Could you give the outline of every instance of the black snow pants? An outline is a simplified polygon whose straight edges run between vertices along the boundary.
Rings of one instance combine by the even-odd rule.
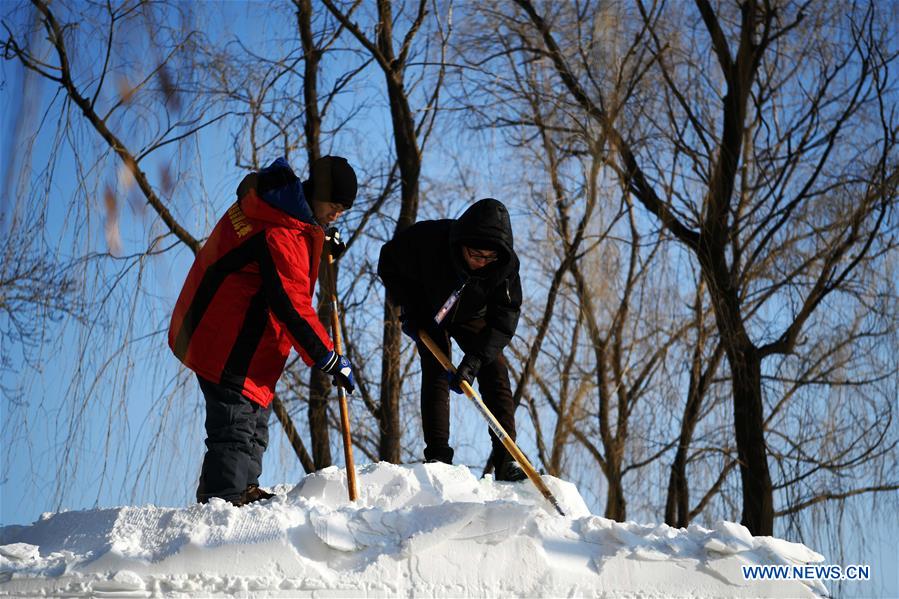
[[[269,440],[268,421],[272,408],[265,408],[233,390],[198,377],[206,402],[206,415],[205,426],[207,437],[205,442],[207,449],[204,458],[197,493],[197,501],[204,503],[215,496],[229,501],[237,501],[250,485],[257,485],[262,469],[262,459]]]
[[[419,341],[418,348],[421,364],[421,413],[425,445],[424,460],[452,463],[454,451],[449,444],[450,422],[449,382],[444,368],[425,345]],[[507,363],[501,351],[494,360],[482,365],[476,377],[479,392],[486,406],[514,441],[516,436],[513,399]],[[438,346],[452,359],[449,337],[456,341],[463,352],[473,349],[478,334],[486,324],[484,320],[480,319],[464,323],[449,325],[448,333],[442,330],[428,331]],[[488,427],[493,449],[492,458],[494,464],[511,458],[503,445]]]

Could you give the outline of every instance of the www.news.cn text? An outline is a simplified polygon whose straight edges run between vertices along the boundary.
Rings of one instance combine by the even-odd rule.
[[[744,580],[812,580],[835,581],[865,581],[870,580],[870,565],[850,565],[846,566],[832,565],[745,565],[741,567]]]

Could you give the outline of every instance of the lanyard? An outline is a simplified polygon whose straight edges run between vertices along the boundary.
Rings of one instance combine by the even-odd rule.
[[[466,280],[461,286],[452,293],[437,313],[434,318],[435,323],[439,325],[444,319],[452,308],[455,305],[468,281]]]

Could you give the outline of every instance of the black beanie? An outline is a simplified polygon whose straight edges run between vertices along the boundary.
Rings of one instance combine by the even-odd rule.
[[[357,191],[357,178],[355,172],[346,159],[342,157],[329,155],[320,158],[313,163],[310,170],[310,181],[313,201],[339,203],[348,209],[353,205]]]

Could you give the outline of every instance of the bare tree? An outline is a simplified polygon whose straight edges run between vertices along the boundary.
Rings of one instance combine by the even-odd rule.
[[[79,281],[72,273],[74,266],[58,256],[44,234],[47,224],[47,204],[50,200],[47,193],[35,202],[22,173],[28,171],[28,150],[33,147],[38,130],[36,105],[22,100],[42,93],[43,79],[22,67],[16,70],[21,80],[21,93],[10,104],[6,118],[10,127],[9,134],[2,142],[4,155],[8,157],[3,169],[2,191],[3,199],[0,203],[0,234],[5,240],[0,257],[0,313],[2,317],[0,328],[0,346],[4,347],[0,361],[0,373],[15,373],[17,363],[38,366],[40,346],[48,339],[47,329],[35,323],[69,317],[86,320],[88,307],[79,292]],[[11,404],[21,403],[19,385],[3,382],[0,388]],[[12,349],[16,347],[22,351],[17,356]]]
[[[897,198],[896,123],[885,99],[894,91],[886,75],[896,53],[888,44],[887,26],[874,5],[857,6],[844,15],[822,8],[813,19],[841,35],[821,37],[816,45],[809,6],[743,2],[736,12],[698,0],[695,11],[639,5],[644,26],[640,33],[651,52],[644,65],[659,70],[666,85],[659,113],[643,112],[663,141],[642,151],[632,136],[625,132],[598,82],[597,65],[561,50],[550,16],[544,18],[530,0],[515,0],[540,41],[527,51],[551,59],[564,88],[608,137],[616,153],[619,175],[631,194],[676,238],[696,256],[709,290],[732,381],[734,423],[743,492],[743,522],[754,534],[772,534],[776,509],[765,438],[762,363],[767,357],[792,354],[813,313],[832,295],[847,287],[891,246],[888,215]],[[747,297],[758,303],[787,301],[790,317],[765,321],[762,309],[748,309]],[[762,266],[774,271],[764,283],[754,276]],[[717,59],[717,73],[703,59],[708,55]],[[781,270],[769,268],[777,263],[794,264]],[[717,85],[723,85],[726,94],[719,100]],[[790,259],[802,245],[803,257]]]
[[[34,1],[30,10],[22,5],[4,17],[4,59],[16,61],[55,92],[45,113],[55,115],[56,141],[47,166],[33,181],[23,175],[30,189],[58,190],[56,166],[71,151],[71,199],[54,200],[54,205],[68,205],[67,217],[54,233],[50,251],[73,257],[66,276],[78,280],[78,293],[93,300],[78,329],[75,367],[67,394],[71,400],[50,410],[70,413],[61,425],[63,441],[59,463],[57,502],[78,474],[78,446],[99,431],[85,431],[85,420],[102,380],[110,378],[126,390],[136,349],[147,338],[145,327],[152,324],[144,278],[155,257],[180,245],[196,252],[200,243],[178,219],[171,198],[188,178],[171,157],[184,149],[183,142],[226,117],[215,105],[180,93],[198,82],[192,59],[203,36],[190,28],[191,16],[169,5],[134,2],[101,6]],[[100,437],[104,453],[102,474],[94,489],[99,494],[111,468],[109,462],[122,458],[112,441],[116,436],[117,419],[110,417],[106,434]],[[124,222],[120,214],[125,199],[141,220],[150,209],[145,239],[134,243],[125,235],[140,225]],[[135,41],[150,37],[156,41],[153,55],[134,56]],[[127,414],[127,398],[105,397],[111,415]],[[97,224],[108,251],[95,250]],[[121,329],[112,330],[109,321],[121,317]],[[46,95],[32,98],[38,104],[46,103]],[[79,321],[66,320],[62,325],[78,325]],[[34,145],[21,148],[34,153]],[[26,208],[41,210],[37,203]],[[148,166],[158,174],[148,175]]]
[[[569,474],[561,462],[573,443],[581,444],[606,480],[606,516],[623,520],[626,516],[624,476],[656,461],[674,444],[669,440],[649,449],[632,444],[631,429],[643,398],[654,394],[653,381],[673,343],[684,334],[685,326],[669,326],[651,305],[658,294],[651,286],[657,256],[664,246],[657,232],[645,234],[619,183],[604,183],[609,161],[606,140],[602,132],[578,119],[579,107],[558,95],[550,63],[522,58],[519,49],[529,44],[528,28],[497,20],[488,6],[460,45],[474,75],[468,102],[481,127],[501,128],[511,143],[530,154],[538,173],[531,212],[544,216],[548,236],[547,242],[525,250],[534,261],[545,264],[543,272],[550,281],[542,314],[533,332],[523,333],[526,348],[515,353],[522,363],[515,398],[526,398],[536,432],[538,454],[550,473]],[[602,48],[604,64],[617,66],[619,78],[610,84],[623,99],[639,81],[641,73],[628,67],[626,45],[620,55],[614,47]],[[548,406],[556,424],[546,428],[539,405]],[[483,55],[492,56],[503,66],[484,70]],[[509,37],[482,36],[481,31],[494,31],[507,26]],[[533,379],[541,393],[528,392],[527,383]],[[560,296],[565,303],[558,311],[555,305]],[[541,372],[534,370],[542,353]],[[549,334],[551,347],[543,346]]]
[[[415,222],[418,211],[422,153],[436,118],[445,67],[443,58],[437,60],[437,74],[424,93],[420,112],[422,116],[416,121],[411,102],[410,83],[407,79],[410,62],[417,53],[416,42],[428,14],[428,0],[419,0],[411,16],[405,15],[402,5],[398,15],[394,17],[394,3],[389,0],[378,0],[374,27],[375,39],[370,38],[352,18],[361,1],[357,0],[346,8],[339,6],[332,0],[322,0],[328,9],[372,57],[383,73],[389,103],[393,133],[393,139],[400,179],[400,208],[393,234],[400,232]],[[377,410],[380,422],[380,440],[379,455],[382,460],[397,462],[401,461],[400,390],[400,345],[401,337],[398,308],[385,299],[383,339],[381,362],[380,400]],[[447,24],[440,23],[438,13],[435,17],[441,57],[444,55],[450,19]],[[397,17],[409,20],[408,27],[401,40],[394,30]]]

